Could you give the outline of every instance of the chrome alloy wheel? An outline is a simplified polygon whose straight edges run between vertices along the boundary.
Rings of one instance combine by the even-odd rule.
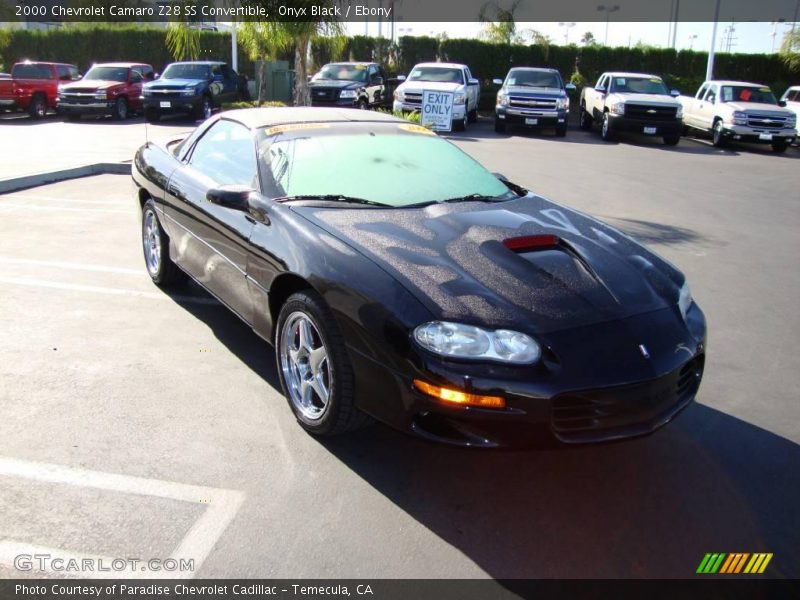
[[[147,210],[144,216],[143,241],[143,245],[147,268],[150,274],[154,276],[158,273],[161,262],[161,247],[160,228],[155,213],[151,210]]]
[[[328,353],[318,329],[308,315],[303,312],[297,311],[290,314],[283,326],[280,339],[280,361],[285,383],[293,406],[308,420],[318,420],[324,415],[329,403],[332,377]]]

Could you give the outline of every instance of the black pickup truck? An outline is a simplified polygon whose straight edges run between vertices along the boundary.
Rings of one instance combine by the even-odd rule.
[[[312,78],[309,84],[312,106],[326,106],[351,107],[363,109],[376,108],[384,104],[385,92],[385,75],[381,67],[375,63],[349,62],[325,64]]]

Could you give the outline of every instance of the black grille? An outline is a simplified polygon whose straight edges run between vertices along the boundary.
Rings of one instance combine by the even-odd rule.
[[[528,109],[547,110],[554,110],[556,106],[557,100],[553,98],[535,98],[516,96],[510,96],[509,101],[509,107]]]
[[[658,121],[675,120],[677,112],[677,107],[653,106],[625,103],[625,116],[635,118],[651,121]]]
[[[339,88],[331,88],[313,87],[310,91],[312,105],[316,102],[335,102],[338,98],[339,92]]]
[[[410,104],[416,104],[421,105],[422,101],[422,93],[405,93],[405,103]]]
[[[561,395],[553,399],[551,405],[551,421],[553,429],[560,437],[580,436],[595,433],[600,437],[603,431],[616,430],[647,423],[655,420],[672,409],[685,403],[698,389],[703,367],[703,356],[695,358],[679,369],[650,382],[625,386]]]
[[[181,96],[181,92],[173,89],[151,89],[150,92],[153,98],[164,99],[177,98]]]

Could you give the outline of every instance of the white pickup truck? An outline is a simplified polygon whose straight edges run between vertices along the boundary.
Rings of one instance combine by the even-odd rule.
[[[714,146],[722,147],[730,140],[761,143],[769,143],[775,152],[784,152],[789,144],[797,137],[797,117],[793,112],[783,107],[776,99],[769,87],[755,83],[713,80],[703,83],[694,97],[683,96],[679,98],[683,106],[683,123],[687,130],[693,129],[711,133]]]
[[[587,86],[582,90],[580,102],[579,123],[581,129],[590,130],[594,122],[601,123],[601,137],[607,141],[613,139],[615,132],[624,131],[652,136],[661,136],[666,144],[673,145],[679,143],[681,130],[681,106],[676,97],[679,93],[674,90],[670,92],[661,78],[655,75],[639,73],[615,72],[607,72],[602,74],[594,88]]]
[[[468,122],[476,122],[480,92],[479,80],[475,79],[466,65],[451,63],[420,63],[413,68],[407,78],[399,77],[403,82],[395,89],[393,107],[394,112],[412,112],[421,110],[423,91],[428,90],[454,92],[455,96],[452,117],[453,129],[460,130],[466,129]]]

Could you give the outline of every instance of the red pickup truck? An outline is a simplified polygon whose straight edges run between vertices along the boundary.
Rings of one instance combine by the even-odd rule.
[[[46,114],[48,109],[55,109],[57,100],[58,87],[62,83],[80,79],[79,69],[71,64],[23,61],[12,66],[10,79],[0,79],[0,109],[24,110],[28,112],[31,118],[38,119],[43,118]]]

